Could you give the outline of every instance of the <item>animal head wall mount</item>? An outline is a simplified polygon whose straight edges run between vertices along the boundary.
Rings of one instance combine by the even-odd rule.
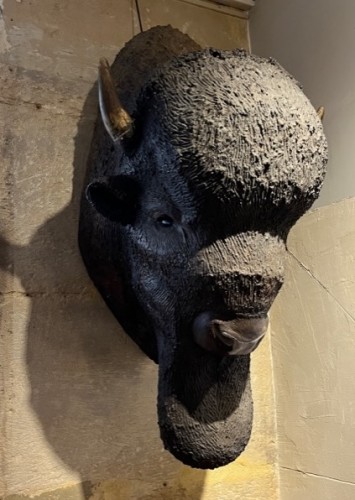
[[[287,234],[292,226],[317,198],[325,173],[327,147],[320,119],[295,80],[275,62],[250,55],[243,51],[203,50],[188,37],[169,27],[158,27],[134,37],[118,55],[111,68],[102,60],[100,69],[99,94],[102,120],[98,120],[94,134],[81,209],[79,239],[81,252],[91,278],[110,308],[131,337],[150,358],[159,363],[158,414],[161,436],[166,448],[187,465],[200,468],[213,468],[232,462],[245,448],[251,432],[252,408],[249,374],[249,357],[267,331],[267,314],[283,282],[283,263]]]

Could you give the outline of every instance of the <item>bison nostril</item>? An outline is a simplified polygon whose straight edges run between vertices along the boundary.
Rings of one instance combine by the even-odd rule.
[[[235,335],[231,334],[232,333],[227,331],[220,328],[220,327],[216,321],[211,322],[211,331],[213,335],[218,341],[222,342],[223,345],[227,347],[232,348],[235,342]]]
[[[233,346],[235,339],[226,332],[224,331],[220,331],[221,338],[222,342],[229,346]]]
[[[261,318],[240,318],[230,321],[221,321],[217,319],[213,321],[214,328],[218,333],[222,337],[228,342],[232,339],[241,341],[242,342],[248,342],[257,340],[265,334],[268,326],[268,319],[266,316]]]
[[[268,326],[268,319],[266,316],[261,318],[239,318],[227,321],[216,319],[212,312],[205,312],[198,315],[195,320],[193,326],[193,333],[196,343],[205,349],[211,351],[221,354],[247,354],[256,348],[265,334]]]

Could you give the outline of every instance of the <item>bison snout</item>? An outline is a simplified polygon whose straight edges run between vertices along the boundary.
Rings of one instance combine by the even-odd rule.
[[[195,342],[205,349],[220,355],[242,355],[251,353],[259,344],[267,331],[268,325],[268,320],[267,316],[255,318],[238,318],[231,320],[220,320],[216,315],[208,311],[200,314],[196,317],[193,323],[193,333]]]

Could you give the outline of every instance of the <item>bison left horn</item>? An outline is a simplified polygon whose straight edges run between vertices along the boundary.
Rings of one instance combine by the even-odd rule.
[[[98,80],[99,98],[99,103],[101,115],[104,125],[112,140],[116,142],[126,136],[131,136],[133,129],[133,123],[132,119],[121,104],[114,85],[108,61],[105,59],[101,59],[99,66],[99,76]]]

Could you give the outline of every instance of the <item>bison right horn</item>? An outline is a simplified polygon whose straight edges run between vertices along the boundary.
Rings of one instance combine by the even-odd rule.
[[[111,138],[115,142],[121,139],[125,136],[131,136],[133,129],[133,122],[130,116],[122,106],[118,97],[112,77],[109,64],[107,60],[103,58],[100,60],[98,84],[99,94],[99,103],[101,115],[104,125]]]
[[[322,106],[320,106],[317,110],[318,117],[323,121],[324,116],[325,112],[325,108]]]

